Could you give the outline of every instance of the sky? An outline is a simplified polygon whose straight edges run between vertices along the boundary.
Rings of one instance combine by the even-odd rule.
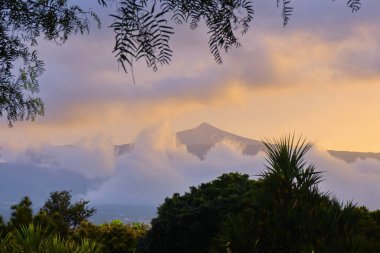
[[[363,1],[361,10],[354,14],[346,5],[346,1],[317,0],[292,0],[294,11],[288,26],[282,27],[281,9],[276,8],[276,1],[254,0],[255,15],[249,32],[240,39],[242,46],[223,55],[223,64],[217,65],[209,52],[207,31],[202,24],[198,30],[190,31],[186,25],[176,26],[171,42],[174,53],[171,63],[154,72],[142,63],[135,66],[135,85],[130,74],[125,74],[117,63],[112,50],[114,43],[114,32],[108,27],[112,20],[108,15],[111,9],[103,9],[95,4],[90,7],[98,12],[103,21],[102,29],[98,30],[94,23],[88,35],[73,37],[61,47],[42,40],[39,45],[39,57],[45,61],[46,71],[40,80],[40,96],[46,104],[46,116],[37,118],[35,122],[17,122],[13,128],[8,128],[5,120],[1,120],[0,131],[1,147],[22,154],[27,149],[34,148],[42,150],[47,147],[70,145],[84,146],[91,156],[99,158],[97,151],[109,150],[109,145],[137,142],[144,136],[149,136],[163,126],[172,133],[197,126],[204,121],[230,132],[253,139],[279,137],[290,132],[301,134],[317,146],[316,153],[327,149],[372,152],[380,152],[380,71],[380,17],[377,12],[380,7],[380,1],[374,0]],[[127,172],[120,172],[123,162],[105,156],[95,169],[82,172],[87,175],[122,175]],[[377,177],[369,177],[368,170],[376,174],[376,161],[370,161],[361,180],[341,179],[342,187],[348,182],[373,182],[358,197],[366,198],[378,190],[375,186]],[[141,153],[135,164],[128,166],[140,169],[137,178],[142,177],[146,168],[155,164],[149,157],[149,148],[141,148]],[[185,168],[203,166],[215,169],[219,165],[212,162],[207,165],[189,161],[181,153],[179,161]],[[76,154],[67,167],[80,170],[79,166],[74,166],[74,161],[86,167],[87,156],[80,157]],[[181,186],[200,181],[187,179],[185,171],[176,180]],[[115,177],[98,189],[118,185],[121,177]],[[95,190],[88,195],[95,199],[102,195]],[[317,159],[325,167],[329,158]],[[341,190],[341,195],[346,197],[353,192]],[[221,171],[216,171],[203,179],[210,179]],[[160,168],[173,168],[171,164]],[[157,150],[167,150],[165,145]],[[246,168],[244,158],[239,157]],[[174,189],[165,189],[165,194]],[[157,141],[145,143],[149,146]]]
[[[98,31],[94,23],[89,35],[72,37],[65,45],[60,46],[44,41],[40,42],[39,52],[46,65],[46,71],[40,80],[40,96],[46,104],[46,114],[33,122],[23,122],[10,129],[3,123],[1,127],[2,138],[27,145],[34,145],[44,142],[60,145],[71,144],[83,138],[91,138],[97,135],[106,136],[116,143],[130,142],[145,128],[169,121],[175,131],[191,128],[202,122],[206,122],[235,133],[252,138],[277,137],[289,132],[301,133],[309,139],[326,149],[380,152],[379,116],[380,104],[378,97],[380,86],[379,77],[380,51],[379,18],[376,12],[380,4],[377,0],[366,1],[359,12],[353,14],[343,1],[292,1],[294,12],[287,27],[283,28],[280,9],[276,8],[275,1],[262,1],[254,1],[255,15],[249,32],[241,38],[242,47],[223,55],[224,64],[219,65],[214,62],[207,45],[207,32],[203,27],[191,32],[186,25],[175,27],[176,33],[171,40],[174,56],[170,65],[161,67],[156,73],[141,63],[135,69],[136,84],[133,84],[131,75],[125,74],[117,63],[112,52],[114,41],[113,31],[108,27],[112,19],[106,15],[112,10],[99,8],[94,0],[94,10],[100,13],[104,26]]]

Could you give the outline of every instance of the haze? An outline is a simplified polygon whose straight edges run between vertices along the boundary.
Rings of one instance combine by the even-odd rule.
[[[223,55],[224,64],[219,65],[214,62],[207,45],[207,32],[202,28],[190,32],[186,26],[178,26],[173,41],[174,57],[170,65],[161,67],[156,74],[142,64],[135,68],[136,84],[119,68],[112,53],[114,34],[108,27],[111,21],[107,14],[109,10],[99,8],[94,0],[93,9],[98,9],[103,20],[103,28],[97,31],[95,25],[88,36],[76,36],[61,47],[41,41],[39,51],[46,64],[46,71],[41,80],[40,95],[46,105],[46,115],[33,122],[18,123],[9,129],[5,121],[1,120],[0,145],[3,149],[1,159],[5,162],[31,162],[26,154],[26,150],[36,150],[59,162],[59,167],[79,174],[90,180],[101,180],[95,188],[83,190],[81,195],[94,201],[160,203],[165,196],[185,190],[191,185],[210,180],[226,171],[239,171],[254,175],[263,169],[263,153],[253,157],[242,155],[232,143],[222,143],[212,149],[204,162],[188,153],[185,147],[177,144],[174,133],[194,127],[203,122],[209,122],[229,132],[253,139],[272,138],[295,132],[303,135],[317,146],[309,156],[316,167],[327,172],[323,188],[334,192],[343,199],[353,199],[372,208],[380,208],[378,181],[380,169],[376,159],[359,160],[352,164],[331,157],[325,149],[368,152],[380,152],[380,71],[380,17],[378,13],[380,2],[375,0],[364,1],[361,11],[353,14],[343,2],[326,0],[314,1],[292,0],[295,9],[289,25],[283,29],[280,10],[275,8],[275,1],[255,1],[255,17],[250,31],[241,40],[243,46]],[[136,148],[128,155],[114,159],[113,145],[133,143]],[[65,148],[58,152],[54,147],[75,145],[75,152]],[[55,167],[46,159],[45,168]]]

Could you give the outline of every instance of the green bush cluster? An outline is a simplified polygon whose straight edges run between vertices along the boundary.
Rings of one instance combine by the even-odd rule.
[[[125,224],[119,220],[115,220],[110,223],[107,223],[99,225],[95,225],[89,222],[82,222],[78,228],[74,232],[73,236],[78,239],[83,238],[88,238],[95,241],[102,243],[102,252],[107,253],[132,253],[136,252],[138,241],[141,238],[145,235],[149,227],[147,225],[138,223],[134,224]]]
[[[95,209],[87,207],[88,201],[79,201],[75,203],[71,203],[71,194],[67,191],[60,191],[58,192],[52,192],[49,198],[37,214],[33,216],[32,207],[32,202],[28,197],[24,197],[19,203],[11,207],[12,212],[10,220],[6,225],[0,216],[0,253],[131,253],[136,252],[137,244],[139,238],[143,237],[148,229],[148,226],[143,224],[124,224],[121,220],[116,220],[108,224],[95,225],[86,220],[95,213]]]

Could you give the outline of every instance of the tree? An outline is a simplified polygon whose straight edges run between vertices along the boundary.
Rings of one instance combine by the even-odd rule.
[[[139,252],[147,252],[151,253],[160,252],[174,253],[189,252],[205,253],[209,251],[214,238],[218,233],[220,227],[230,214],[237,213],[251,204],[244,198],[250,195],[250,192],[255,190],[257,182],[248,179],[248,175],[243,175],[236,173],[224,174],[213,181],[199,185],[198,187],[191,187],[190,191],[181,196],[178,192],[170,198],[166,198],[164,203],[158,209],[158,216],[151,223],[152,228],[148,231],[147,235],[141,242],[139,248]]]
[[[173,53],[170,47],[170,39],[174,31],[169,21],[173,20],[177,24],[188,23],[193,31],[201,21],[205,22],[209,30],[210,38],[208,43],[212,54],[217,63],[222,63],[221,51],[227,51],[234,47],[240,47],[239,34],[244,35],[248,30],[254,14],[252,0],[97,0],[104,7],[116,1],[118,9],[112,16],[114,20],[111,26],[115,32],[115,45],[113,50],[118,61],[126,72],[133,69],[134,63],[141,59],[145,60],[147,66],[156,71],[159,65],[169,64]],[[69,4],[67,0],[0,0],[0,117],[6,115],[9,126],[13,125],[16,121],[33,120],[38,116],[44,114],[44,105],[40,98],[34,96],[39,90],[38,77],[44,72],[44,64],[37,56],[37,51],[32,49],[38,44],[39,37],[54,42],[60,45],[65,43],[70,36],[77,33],[83,34],[89,31],[90,18],[100,26],[100,19],[93,11],[82,9],[79,5]],[[291,0],[277,0],[277,6],[282,8],[283,25],[288,23],[293,11]],[[347,4],[353,12],[359,11],[361,4],[361,0],[347,0]]]
[[[68,5],[67,0],[53,0],[49,1],[43,0],[0,0],[0,116],[6,113],[9,126],[12,126],[15,121],[28,120],[34,120],[36,116],[44,114],[44,106],[40,98],[34,96],[39,90],[38,77],[44,72],[44,65],[42,61],[38,59],[36,50],[32,50],[33,47],[38,45],[38,39],[42,36],[46,40],[61,44],[65,43],[71,35],[79,32],[82,34],[89,30],[89,16],[93,18],[100,26],[100,21],[94,12],[82,10],[78,5]]]
[[[96,211],[96,209],[86,207],[89,201],[81,200],[72,204],[71,201],[72,197],[70,191],[57,191],[55,192],[51,192],[49,199],[45,202],[44,206],[40,209],[40,213],[44,213],[48,216],[57,219],[62,219],[67,229],[77,227],[81,222],[86,220],[93,215]]]
[[[144,224],[125,224],[119,220],[115,220],[110,223],[107,223],[99,225],[94,225],[88,222],[82,222],[78,228],[74,232],[73,236],[81,239],[86,238],[96,241],[102,244],[102,252],[107,253],[135,253],[136,251],[138,240],[144,236],[147,232],[149,227]]]
[[[265,171],[261,173],[259,180],[261,183],[255,192],[255,197],[251,199],[252,206],[228,218],[216,238],[213,247],[213,252],[226,252],[226,248],[234,253],[255,252],[281,252],[286,253],[309,252],[366,252],[361,245],[368,239],[375,241],[375,237],[362,236],[360,229],[360,222],[363,218],[362,211],[351,203],[342,204],[328,194],[320,192],[317,184],[322,180],[321,173],[317,171],[314,166],[305,162],[305,155],[312,146],[301,139],[295,140],[293,136],[287,136],[278,140],[266,141],[267,164]],[[376,244],[371,242],[371,247]]]
[[[1,237],[5,227],[4,221],[2,216],[0,214],[0,239]]]
[[[9,225],[13,227],[19,227],[23,225],[26,226],[30,224],[32,222],[33,218],[33,214],[32,207],[31,209],[32,203],[31,201],[26,195],[19,203],[11,206],[12,211]]]
[[[191,31],[196,29],[202,20],[206,24],[210,37],[208,42],[211,53],[217,63],[222,63],[221,51],[227,51],[234,47],[240,47],[239,34],[244,35],[248,30],[254,15],[254,9],[252,0],[146,0],[123,0],[118,2],[119,7],[116,14],[110,15],[116,19],[110,27],[113,27],[116,34],[115,38],[116,42],[114,49],[118,61],[123,67],[126,72],[128,67],[133,70],[133,65],[136,60],[144,59],[149,67],[156,71],[158,66],[169,63],[172,55],[172,51],[169,44],[170,36],[173,32],[173,28],[168,20],[172,20],[177,24],[189,23]],[[288,23],[293,11],[291,0],[276,0],[277,6],[282,8],[283,25],[286,26]],[[361,8],[361,0],[347,0],[347,4],[354,13]],[[101,1],[105,4],[105,0]]]

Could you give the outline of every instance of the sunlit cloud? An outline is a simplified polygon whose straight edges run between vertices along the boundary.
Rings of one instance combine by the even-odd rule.
[[[112,50],[114,34],[107,26],[110,20],[105,10],[99,14],[106,19],[102,30],[93,29],[89,35],[74,37],[61,47],[41,41],[39,54],[46,64],[46,71],[41,80],[41,96],[46,106],[46,115],[35,122],[17,123],[14,128],[8,128],[3,118],[0,127],[1,162],[8,161],[34,163],[45,168],[59,168],[81,173],[89,178],[102,178],[103,182],[84,195],[96,202],[106,200],[118,202],[158,202],[175,191],[184,192],[188,186],[212,179],[224,172],[235,170],[254,175],[262,168],[263,153],[256,157],[243,156],[237,147],[230,143],[222,143],[211,150],[206,161],[200,161],[175,141],[172,133],[207,121],[235,133],[255,139],[268,138],[295,131],[301,133],[320,146],[310,156],[317,167],[326,171],[322,189],[329,190],[343,200],[353,199],[372,208],[378,208],[378,161],[364,160],[350,165],[329,156],[323,149],[379,152],[380,105],[378,97],[380,93],[380,34],[379,0],[366,1],[359,12],[352,14],[345,4],[337,1],[314,1],[294,0],[294,13],[288,26],[283,29],[280,9],[276,9],[275,1],[255,1],[256,14],[250,31],[241,38],[242,46],[223,54],[223,65],[216,64],[208,50],[208,33],[203,24],[197,31],[189,31],[186,26],[176,26],[176,33],[172,39],[174,55],[170,66],[163,66],[155,73],[142,63],[137,63],[134,69],[135,85],[131,73],[126,74],[116,62]],[[113,144],[136,143],[133,153],[117,158],[113,156]],[[168,120],[174,129],[159,126]],[[168,186],[169,178],[173,183]]]

